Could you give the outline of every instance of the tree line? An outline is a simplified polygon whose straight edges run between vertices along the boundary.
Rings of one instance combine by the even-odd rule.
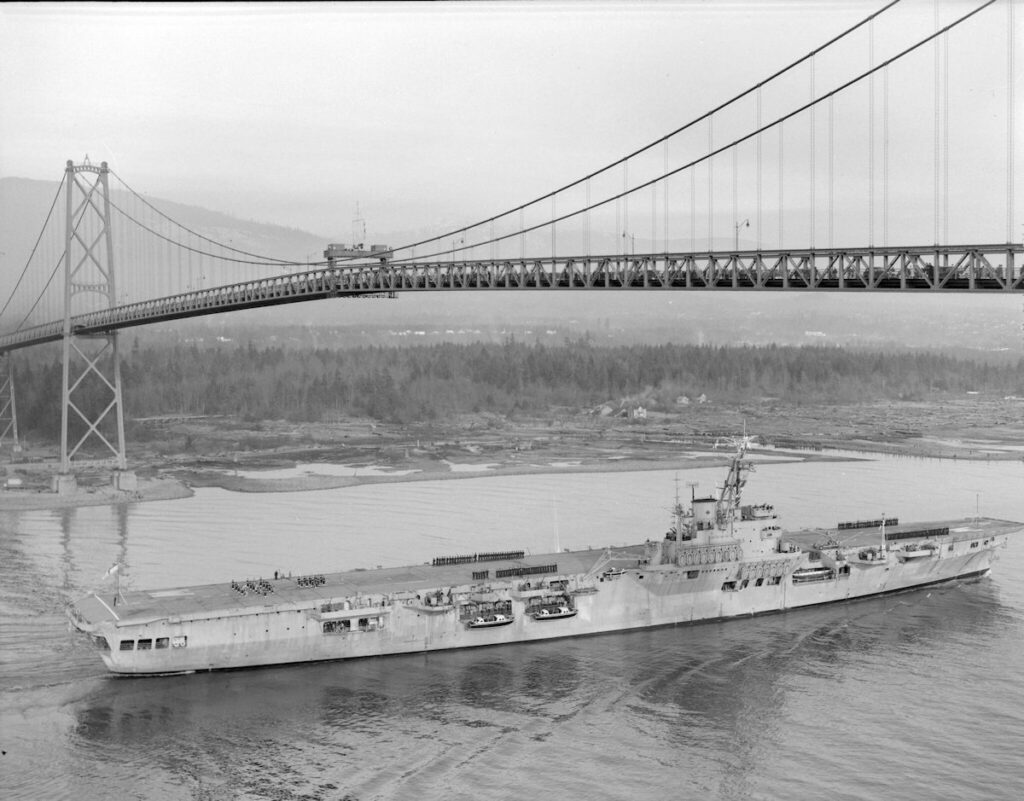
[[[677,398],[705,395],[715,403],[734,403],[768,397],[790,403],[853,402],[865,400],[928,400],[977,392],[1024,396],[1024,359],[991,362],[931,352],[884,353],[831,347],[651,345],[597,346],[585,338],[558,345],[528,344],[509,339],[503,343],[443,344],[408,347],[367,346],[349,349],[292,349],[251,344],[212,348],[183,345],[134,348],[120,357],[127,418],[167,415],[231,415],[253,420],[323,421],[343,416],[365,416],[388,422],[431,422],[458,413],[541,414],[558,407],[582,410],[631,398],[652,409],[677,408]],[[15,372],[19,426],[24,433],[50,441],[59,439],[62,368],[57,353],[35,361],[16,353]],[[75,404],[100,411],[109,401],[109,393],[97,379],[80,386]]]

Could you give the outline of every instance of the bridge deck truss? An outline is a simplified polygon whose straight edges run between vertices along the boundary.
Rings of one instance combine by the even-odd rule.
[[[95,334],[143,324],[272,305],[338,297],[388,297],[400,292],[478,290],[719,290],[893,292],[1024,292],[1024,245],[988,245],[854,249],[831,249],[544,258],[540,259],[402,262],[338,265],[201,290],[75,315],[70,322],[74,334]],[[62,320],[52,322],[0,336],[0,353],[62,338]]]

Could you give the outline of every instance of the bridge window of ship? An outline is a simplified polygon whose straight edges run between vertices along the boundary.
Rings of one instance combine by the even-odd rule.
[[[105,637],[99,636],[94,636],[94,643],[99,650],[105,651],[109,651],[109,645]]]
[[[973,541],[970,546],[971,548],[975,548],[979,547],[979,542],[977,541]]]
[[[152,650],[152,638],[147,638],[145,639],[139,639],[137,645],[138,650]]]
[[[755,587],[760,587],[763,585],[764,579],[765,578],[757,578],[755,581]]]
[[[134,650],[135,646],[135,640],[121,640],[118,648],[122,651],[129,651]]]
[[[687,573],[687,579],[695,579],[699,577],[700,571],[698,570],[688,570]]]
[[[155,645],[156,649],[167,649],[169,646],[169,637],[160,637],[156,639],[156,643]]]
[[[737,590],[736,581],[727,581],[722,583],[722,591],[733,592]]]

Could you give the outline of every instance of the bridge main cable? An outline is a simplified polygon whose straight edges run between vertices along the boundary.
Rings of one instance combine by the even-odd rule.
[[[675,169],[605,199],[543,222],[498,237],[415,257],[421,259],[464,251],[502,241],[564,221],[640,191],[702,163],[760,134],[777,126],[858,83],[953,29],[993,4],[996,0],[986,2],[926,37],[819,97],[727,144],[719,147],[694,160]],[[440,235],[413,245],[395,248],[389,253],[442,239],[446,235]],[[457,229],[463,231],[484,223]]]
[[[259,262],[250,262],[238,259],[231,259],[195,249],[160,234],[139,221],[111,202],[111,206],[115,208],[118,212],[148,232],[170,243],[199,254],[227,260],[264,266],[282,265],[291,266],[304,266],[306,262],[301,262],[279,259],[249,252],[226,245],[189,228],[171,217],[156,207],[130,186],[114,170],[109,171],[131,195],[162,218],[197,238],[224,249],[247,256],[264,260]]]
[[[901,0],[891,0],[886,5],[763,80],[676,129],[593,172],[536,198],[501,213],[429,238],[395,247],[386,252],[390,254],[414,248],[456,235],[468,230],[497,221],[554,197],[560,193],[578,186],[614,168],[619,166],[697,125],[760,89],[833,45],[870,22],[899,3]],[[559,222],[574,215],[553,218],[551,222],[518,231],[508,236],[477,243],[474,246],[486,245]],[[455,252],[451,248],[421,258]],[[577,214],[604,204],[599,203],[580,210]],[[625,192],[613,198],[609,198],[609,202],[629,194]],[[635,189],[645,188],[653,182],[649,182]],[[466,250],[473,246],[466,246],[455,251]],[[347,259],[336,259],[337,263]]]
[[[42,239],[64,185],[65,177],[63,174],[59,184],[51,205],[36,241],[23,269],[2,309],[0,309],[0,319],[5,313],[27,273],[39,245]],[[31,308],[34,309],[43,293],[41,293]],[[55,274],[57,268],[55,268],[54,273]],[[23,321],[18,327],[25,322]],[[53,276],[51,275],[50,282]]]
[[[262,260],[242,259],[209,252],[187,245],[157,231],[137,219],[111,200],[109,205],[125,218],[155,237],[186,251],[224,261],[257,266],[277,267],[286,266],[307,266],[307,262],[276,259],[258,254],[254,254],[222,244],[214,240],[194,232],[161,212],[136,194],[140,200],[166,219],[183,230],[221,248],[245,255],[249,255]]]

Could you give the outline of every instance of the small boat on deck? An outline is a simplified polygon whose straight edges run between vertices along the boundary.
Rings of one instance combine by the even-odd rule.
[[[909,545],[895,552],[897,559],[902,562],[918,559],[928,558],[936,556],[938,549],[933,543],[927,543],[920,545]]]
[[[794,584],[815,581],[819,581],[833,578],[834,572],[830,567],[810,567],[794,570],[792,576],[792,580]]]
[[[531,617],[535,620],[542,621],[574,617],[577,613],[576,609],[565,606],[561,606],[556,608],[551,608],[545,607],[531,613]]]
[[[512,623],[515,618],[501,614],[494,614],[496,615],[480,616],[467,622],[467,628],[475,629],[478,628],[489,628],[508,625]]]

